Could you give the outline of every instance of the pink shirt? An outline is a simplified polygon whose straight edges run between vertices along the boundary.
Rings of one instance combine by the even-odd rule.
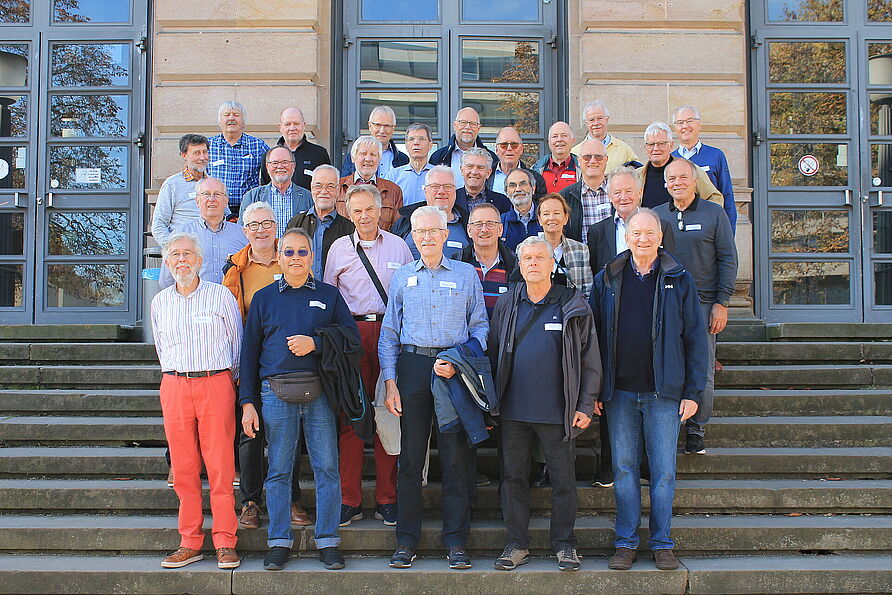
[[[352,235],[339,238],[332,243],[327,258],[323,281],[337,287],[353,315],[384,314],[385,305],[357,253],[352,242],[359,242],[358,235],[355,231]],[[363,247],[384,288],[388,291],[391,279],[396,270],[414,260],[405,241],[398,236],[379,229],[377,237],[371,247]]]

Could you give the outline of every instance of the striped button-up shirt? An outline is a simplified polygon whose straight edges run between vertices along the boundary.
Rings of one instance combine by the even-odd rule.
[[[194,234],[199,238],[202,254],[202,264],[198,274],[202,280],[215,283],[222,283],[223,275],[222,270],[229,256],[238,252],[247,245],[248,241],[241,225],[223,220],[221,227],[218,231],[212,231],[203,219],[199,219],[188,222],[175,231]],[[162,266],[159,283],[162,288],[170,287],[174,282],[172,275],[166,266]]]
[[[467,342],[470,337],[476,338],[482,345],[486,345],[488,322],[481,282],[473,265],[444,257],[435,269],[428,268],[421,259],[410,263],[397,270],[391,281],[388,293],[389,300],[383,321],[379,341],[379,359],[385,380],[396,379],[396,366],[402,344],[445,349]]]
[[[583,180],[582,187],[581,199],[583,215],[582,224],[582,238],[586,238],[589,227],[610,216],[611,212],[611,204],[606,189],[606,180],[596,189],[589,188]]]
[[[283,194],[275,185],[271,185],[269,194],[270,206],[272,207],[275,219],[279,223],[277,226],[276,238],[281,238],[285,230],[285,225],[295,213],[292,212],[293,206],[293,192],[291,184],[289,180],[289,185]]]
[[[233,378],[237,378],[242,334],[242,319],[235,299],[230,291],[221,285],[200,280],[197,289],[187,296],[178,293],[175,286],[168,287],[157,294],[151,303],[151,319],[156,348],[162,371],[191,372],[231,369]]]
[[[209,162],[207,168],[207,174],[211,177],[217,178],[223,181],[227,188],[229,196],[229,207],[233,213],[237,213],[243,196],[247,191],[259,185],[259,171],[264,154],[270,148],[264,141],[256,137],[244,133],[233,146],[221,134],[209,137]]]

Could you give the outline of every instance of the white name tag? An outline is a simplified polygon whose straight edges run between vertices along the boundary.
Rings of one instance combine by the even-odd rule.
[[[209,324],[212,320],[212,316],[206,315],[194,315],[193,318],[193,323],[198,324]]]
[[[395,270],[400,268],[402,266],[401,263],[397,262],[388,261],[387,264],[387,268]]]
[[[243,159],[248,159],[253,158],[253,156],[252,154],[248,154],[243,156]]]
[[[564,178],[575,179],[576,176],[575,173],[564,172],[561,177]]]
[[[544,330],[547,331],[562,331],[562,323],[545,323],[544,326]]]
[[[710,167],[708,165],[706,166],[700,166],[702,170],[706,172],[710,171]]]
[[[696,231],[701,230],[702,226],[701,224],[691,224],[685,226],[685,230],[688,231]]]
[[[281,279],[282,278],[282,274],[280,273],[276,273],[272,276],[274,276],[274,280],[277,281]]]
[[[507,292],[508,290],[508,288],[504,286],[498,288],[498,293],[502,294]]]
[[[440,281],[440,287],[453,289],[457,289],[457,284],[454,282],[444,281]]]
[[[446,241],[446,246],[450,248],[458,248],[460,249],[464,247],[462,243],[458,241]]]
[[[309,306],[319,308],[325,310],[326,308],[326,304],[322,302],[316,300],[312,300],[309,302]]]
[[[407,278],[407,287],[412,287],[417,285],[418,281],[418,280],[417,276],[411,276]]]
[[[191,192],[188,194],[189,198],[194,199],[196,198],[197,194],[196,192]]]
[[[220,159],[211,163],[211,166],[220,166],[225,164],[225,160],[224,159]]]
[[[308,169],[304,169],[303,174],[304,172],[304,175],[312,176],[313,172],[312,170]]]

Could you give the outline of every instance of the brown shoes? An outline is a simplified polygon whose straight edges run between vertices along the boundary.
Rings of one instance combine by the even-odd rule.
[[[223,569],[228,569],[237,568],[240,564],[240,559],[234,548],[228,548],[222,547],[216,550],[218,568]]]
[[[179,568],[200,560],[204,557],[201,551],[183,547],[180,548],[163,559],[160,565],[165,568]]]
[[[610,569],[619,570],[627,570],[631,568],[633,564],[637,559],[637,551],[630,548],[619,547],[609,561],[608,566]]]
[[[291,524],[297,526],[308,526],[314,524],[310,516],[304,508],[299,503],[293,502],[291,505]]]
[[[679,562],[672,549],[660,549],[653,552],[656,568],[662,570],[676,570],[679,566]]]
[[[246,529],[258,529],[260,526],[260,510],[257,504],[250,500],[247,504],[243,506],[239,520],[239,526]]]
[[[170,488],[174,488],[174,474],[172,468],[169,471],[166,482],[167,482],[167,486]]]

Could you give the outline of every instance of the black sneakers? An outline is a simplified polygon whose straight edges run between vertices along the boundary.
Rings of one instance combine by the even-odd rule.
[[[410,568],[416,557],[414,549],[407,546],[399,545],[391,558],[389,565],[393,568]]]
[[[684,450],[685,454],[706,454],[706,450],[703,437],[695,434],[687,434],[685,446]]]
[[[318,557],[326,569],[331,570],[343,569],[345,566],[345,559],[336,546],[327,548],[322,548],[318,550]]]
[[[286,547],[278,546],[273,546],[268,552],[264,559],[263,565],[265,570],[282,570],[287,562],[290,556],[291,549]]]

